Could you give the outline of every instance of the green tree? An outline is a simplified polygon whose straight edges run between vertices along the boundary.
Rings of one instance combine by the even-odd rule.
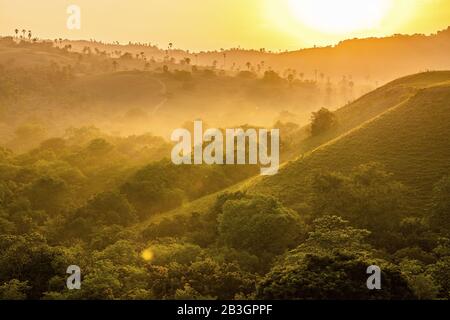
[[[431,274],[427,269],[428,269],[424,264],[417,260],[403,259],[399,265],[402,272],[406,277],[409,284],[411,288],[414,292],[418,299],[425,300],[429,300],[436,299],[438,296],[440,287],[433,278]]]
[[[27,291],[27,298],[32,299],[38,299],[42,297],[43,293],[49,290],[50,280],[56,275],[64,275],[66,269],[71,263],[70,258],[66,251],[57,247],[51,247],[46,243],[46,239],[37,233],[24,236],[10,236],[0,235],[0,250],[2,253],[0,256],[0,284],[16,278],[19,282],[27,282],[30,288]]]
[[[25,300],[27,296],[26,293],[30,288],[27,281],[23,281],[23,282],[16,279],[13,279],[7,282],[6,282],[2,285],[0,285],[0,300]]]
[[[359,252],[362,255],[371,250],[370,246],[367,242],[367,238],[370,234],[370,232],[364,229],[358,229],[351,226],[349,222],[338,216],[324,216],[313,221],[312,225],[313,229],[308,234],[308,238],[295,250],[311,253],[321,253],[332,252],[336,250],[355,253]]]
[[[337,119],[334,113],[325,108],[323,108],[318,111],[312,113],[311,120],[311,134],[313,137],[325,133],[329,131],[337,126]]]
[[[313,194],[312,207],[313,215],[317,217],[325,215],[336,215],[342,217],[358,227],[372,231],[372,238],[385,246],[395,248],[396,241],[391,241],[394,234],[406,212],[407,189],[375,162],[355,168],[348,176],[337,173],[320,173],[315,175],[312,180]]]
[[[132,224],[138,220],[134,209],[123,195],[117,192],[105,192],[97,195],[88,201],[86,205],[72,212],[67,218],[64,228],[64,232],[66,236],[79,237],[84,238],[94,236],[100,226],[113,226],[111,225],[127,226]]]
[[[431,226],[436,230],[443,232],[446,236],[450,236],[450,176],[442,178],[435,186],[433,191],[432,204],[431,202],[432,213],[430,219]]]
[[[366,272],[368,266],[374,264],[374,260],[363,256],[345,253],[336,252],[324,254],[311,254],[289,253],[284,261],[274,267],[259,284],[256,297],[260,299],[282,299],[347,300],[390,299],[414,299],[415,297],[404,276],[393,266],[385,262],[382,264],[378,261],[382,271],[382,290],[368,290],[366,283],[368,276]]]
[[[450,256],[445,256],[440,259],[436,264],[430,266],[429,271],[436,282],[439,286],[439,298],[450,299]]]
[[[64,180],[57,177],[45,176],[38,179],[31,185],[27,191],[28,198],[29,198],[32,205],[33,209],[40,210],[45,210],[47,213],[54,214],[58,213],[59,210],[63,210],[68,204],[68,187]]]
[[[184,273],[184,278],[198,293],[204,297],[215,297],[219,299],[233,299],[236,294],[249,294],[255,291],[255,276],[240,269],[240,267],[235,263],[220,263],[212,259],[209,258],[192,263]]]
[[[258,256],[269,256],[281,253],[288,248],[294,245],[301,237],[304,232],[303,226],[297,213],[289,209],[282,206],[276,199],[265,196],[258,195],[250,197],[245,197],[235,200],[227,200],[222,207],[222,212],[218,218],[219,239],[224,243],[234,248],[247,251]]]

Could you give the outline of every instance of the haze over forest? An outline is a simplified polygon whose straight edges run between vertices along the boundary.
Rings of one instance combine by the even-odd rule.
[[[428,35],[420,34],[345,40],[336,45],[284,52],[266,50],[222,49],[205,52],[188,52],[172,42],[161,48],[147,43],[114,44],[90,40],[40,39],[38,31],[19,25],[0,38],[0,252],[0,299],[435,299],[450,299],[450,128],[450,28]],[[191,129],[195,119],[201,119],[207,128],[280,128],[282,165],[277,175],[263,178],[257,165],[174,165],[171,160],[170,132],[181,127]],[[383,290],[368,291],[366,267],[375,264],[382,268]],[[84,271],[81,290],[66,289],[66,268],[76,264]]]
[[[14,108],[19,113],[22,107],[28,116],[17,117],[11,112],[0,129],[9,140],[13,140],[14,130],[28,118],[40,123],[52,134],[61,135],[68,126],[94,125],[110,133],[126,135],[147,132],[168,137],[173,129],[199,118],[213,127],[235,126],[246,124],[261,126],[271,126],[278,120],[293,122],[303,126],[309,122],[310,113],[322,107],[334,110],[389,81],[401,76],[429,70],[444,70],[450,67],[450,58],[446,53],[449,48],[450,28],[430,36],[420,35],[399,35],[386,38],[357,39],[344,41],[335,46],[280,53],[235,49],[193,53],[178,49],[170,42],[164,50],[148,44],[131,44],[127,45],[105,44],[93,41],[41,40],[31,34],[30,40],[18,44],[16,39],[4,38],[0,53],[0,62],[7,71],[18,67],[35,72],[40,68],[53,68],[53,72],[64,72],[65,81],[60,81],[54,97],[50,99],[43,97],[42,91],[29,93],[40,96],[38,100],[52,110],[53,116],[31,105]],[[60,103],[71,104],[72,112],[61,111]],[[28,40],[28,30],[18,30],[17,36]],[[78,112],[82,104],[83,112]]]

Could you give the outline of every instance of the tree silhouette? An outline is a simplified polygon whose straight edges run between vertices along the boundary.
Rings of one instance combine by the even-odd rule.
[[[18,37],[19,29],[16,28],[14,31],[15,31],[16,37],[17,39]]]
[[[85,54],[90,55],[91,53],[91,48],[89,46],[85,46],[82,51],[84,55]]]
[[[28,32],[28,38],[31,42],[32,34],[32,33],[30,29]]]
[[[311,134],[312,136],[316,136],[326,132],[334,128],[337,124],[337,119],[334,113],[330,112],[327,108],[323,108],[318,111],[312,113],[311,122]]]
[[[295,79],[293,74],[292,73],[288,75],[287,79],[290,85],[292,85],[292,83],[294,80]]]

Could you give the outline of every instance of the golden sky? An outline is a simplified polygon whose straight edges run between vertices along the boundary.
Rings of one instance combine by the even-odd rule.
[[[165,48],[169,42],[174,43],[174,47],[193,50],[203,50],[236,47],[278,49],[289,50],[312,46],[333,44],[347,38],[391,35],[397,33],[433,33],[450,25],[450,0],[70,0],[0,0],[0,35],[11,35],[14,29],[31,29],[36,36],[43,38],[95,39],[104,41],[137,42],[150,42]],[[66,26],[67,15],[66,10],[70,4],[77,4],[81,9],[81,30],[68,30]]]

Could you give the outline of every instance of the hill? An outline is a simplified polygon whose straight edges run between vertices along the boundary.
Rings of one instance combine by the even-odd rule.
[[[142,52],[150,59],[160,60],[170,58],[177,61],[189,58],[194,65],[209,66],[215,65],[219,68],[235,70],[254,70],[262,72],[266,70],[275,70],[282,73],[287,69],[294,69],[308,79],[320,79],[322,74],[325,78],[340,79],[344,76],[351,76],[357,81],[379,82],[384,83],[405,75],[430,70],[448,70],[450,66],[450,59],[447,53],[450,49],[450,27],[435,34],[426,35],[422,34],[406,35],[397,34],[392,36],[379,38],[349,39],[341,42],[334,46],[307,48],[287,52],[271,52],[263,48],[256,50],[247,50],[239,48],[202,52],[191,52],[175,47],[167,51],[148,44],[135,44],[123,45],[81,41],[63,41],[62,45],[71,44],[75,50],[81,51],[87,46],[101,51],[114,52],[129,52],[134,55]]]
[[[450,130],[448,126],[450,119],[450,72],[441,73],[427,73],[404,78],[388,85],[385,89],[390,89],[400,86],[417,92],[404,101],[393,105],[391,108],[343,135],[320,146],[304,157],[286,165],[277,176],[262,179],[250,187],[251,191],[274,195],[289,205],[295,205],[307,196],[308,191],[306,187],[308,176],[316,170],[347,172],[359,165],[371,162],[381,163],[388,171],[393,173],[395,178],[413,189],[416,199],[425,198],[430,194],[433,184],[445,175],[450,174],[450,165],[448,161],[450,157]],[[364,113],[364,108],[357,108],[360,101],[339,111],[341,119],[348,118],[346,123],[350,123]],[[351,108],[355,117],[351,118]]]
[[[263,48],[250,50],[239,48],[230,48],[213,51],[192,52],[175,47],[168,49],[145,43],[131,43],[124,45],[117,43],[110,44],[97,41],[80,41],[63,40],[47,41],[45,45],[54,45],[60,48],[70,47],[71,51],[77,53],[88,53],[93,56],[108,57],[116,59],[127,56],[132,59],[121,59],[121,63],[131,68],[140,68],[147,62],[153,65],[162,63],[171,64],[179,62],[204,67],[212,67],[232,71],[253,71],[259,73],[263,73],[268,70],[274,70],[280,73],[296,70],[296,75],[300,78],[317,80],[329,78],[333,81],[340,80],[343,76],[350,77],[355,81],[360,82],[364,81],[373,85],[377,83],[384,83],[405,75],[430,70],[448,70],[450,66],[450,59],[447,53],[450,49],[450,28],[428,35],[422,34],[406,35],[398,34],[386,37],[377,38],[349,39],[332,46],[308,48],[283,52],[272,52]],[[0,64],[4,61],[12,61],[18,65],[25,66],[44,63],[50,60],[64,61],[68,62],[66,58],[45,54],[46,50],[42,50],[42,56],[37,60],[29,56],[17,54],[16,50],[4,50],[0,49]]]
[[[450,174],[450,165],[448,161],[450,154],[450,130],[448,126],[450,119],[450,71],[430,72],[408,76],[394,81],[362,97],[353,103],[339,109],[335,113],[339,121],[339,128],[315,138],[308,138],[306,127],[298,133],[302,142],[298,145],[298,155],[303,154],[295,160],[284,164],[277,175],[266,177],[257,176],[217,194],[207,196],[170,212],[150,217],[149,222],[159,221],[163,218],[197,212],[205,212],[213,205],[218,194],[240,190],[274,196],[290,207],[299,208],[311,192],[308,183],[310,175],[318,171],[334,171],[347,172],[361,164],[376,162],[383,164],[386,170],[393,173],[394,177],[411,188],[412,194],[411,200],[416,200],[415,207],[423,205],[422,201],[429,197],[433,184],[445,175]]]
[[[338,109],[334,112],[339,126],[333,130],[317,136],[312,137],[310,133],[310,125],[301,128],[297,133],[297,143],[295,143],[297,156],[310,151],[324,143],[338,137],[343,134],[355,128],[369,120],[412,97],[420,90],[429,86],[435,85],[449,80],[450,72],[446,71],[440,72],[430,72],[411,75],[395,80],[381,87]]]
[[[173,61],[157,61],[128,54],[108,54],[103,51],[86,50],[78,52],[69,44],[64,45],[45,42],[30,43],[11,38],[0,38],[0,126],[0,135],[3,145],[20,152],[36,145],[29,142],[25,148],[16,149],[17,142],[8,143],[15,138],[18,128],[28,124],[39,125],[46,133],[47,137],[61,136],[67,128],[93,125],[109,133],[125,135],[151,132],[168,138],[173,130],[200,117],[212,127],[232,127],[247,124],[270,127],[284,114],[291,122],[306,123],[310,112],[323,105],[325,98],[325,85],[333,89],[334,93],[329,97],[334,108],[370,89],[363,84],[352,83],[352,94],[345,95],[340,93],[338,83],[313,82],[309,80],[293,80],[273,73],[268,76],[249,72],[227,72],[213,67],[205,68],[183,62]]]

